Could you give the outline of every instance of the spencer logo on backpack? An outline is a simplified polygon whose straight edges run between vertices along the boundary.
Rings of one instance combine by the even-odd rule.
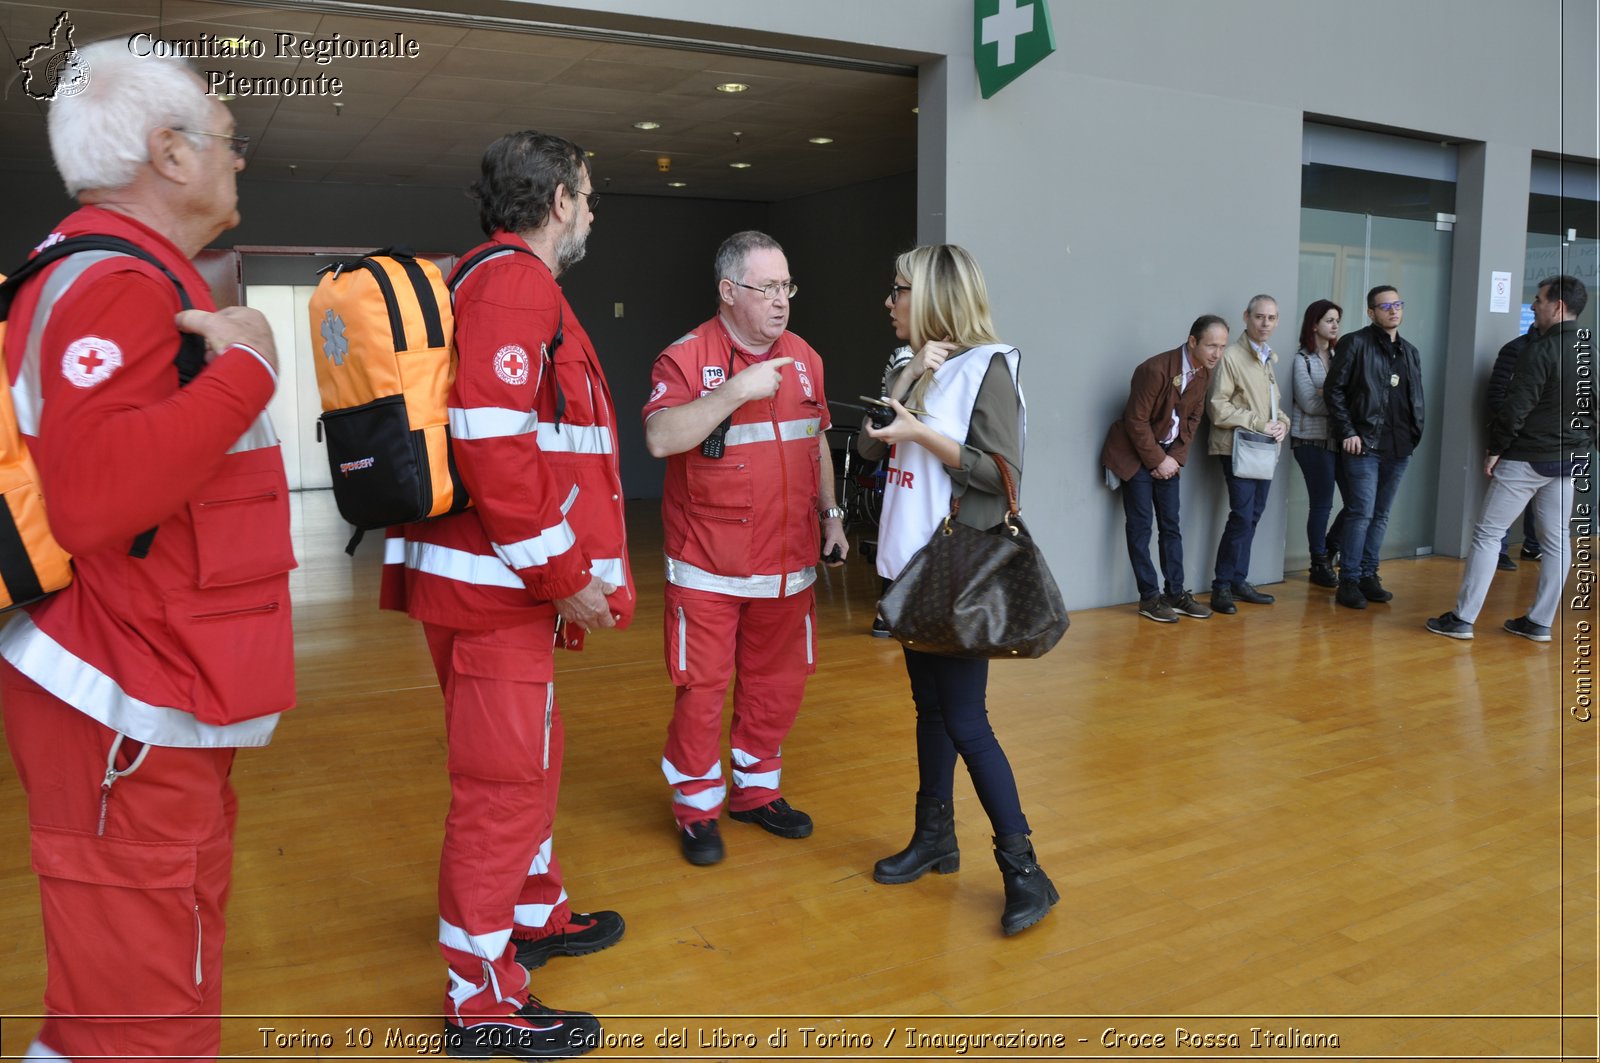
[[[72,576],[70,556],[55,540],[48,525],[45,502],[24,436],[37,434],[37,396],[25,398],[23,419],[19,419],[10,387],[0,390],[0,491],[4,504],[0,508],[0,612],[32,603],[70,584]],[[183,309],[194,307],[185,288],[165,265],[142,248],[116,237],[89,235],[62,240],[37,253],[0,284],[0,346],[5,338],[5,322],[16,294],[22,284],[52,264],[76,253],[99,252],[136,257],[155,266],[176,286]],[[184,336],[174,360],[180,386],[185,385],[198,374],[205,364],[205,347],[203,338],[192,334]],[[136,539],[128,552],[137,558],[147,555],[156,532],[152,527]]]
[[[323,412],[317,434],[326,441],[335,501],[343,518],[357,529],[345,551],[352,554],[365,532],[461,511],[471,503],[451,455],[447,401],[457,366],[454,338],[453,291],[471,271],[489,259],[508,254],[533,254],[525,248],[494,244],[462,260],[448,289],[438,266],[403,247],[386,248],[326,267],[309,304],[310,330],[322,356],[314,359]],[[549,352],[561,344],[559,324]]]

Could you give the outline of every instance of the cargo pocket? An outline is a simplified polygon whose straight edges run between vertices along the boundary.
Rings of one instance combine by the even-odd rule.
[[[199,497],[188,504],[193,523],[198,565],[198,586],[202,588],[233,586],[288,572],[296,566],[290,535],[287,487],[280,467],[248,469],[220,475],[205,484]],[[280,534],[262,535],[262,529],[282,529]],[[276,460],[277,449],[270,451]]]
[[[452,675],[447,714],[448,749],[447,768],[452,773],[499,782],[524,782],[539,779],[548,767],[549,738],[553,720],[553,629],[542,623],[514,629],[511,639],[506,631],[462,632],[457,635],[452,646]],[[544,649],[535,643],[544,640]]]
[[[293,635],[286,613],[289,608],[286,576],[246,586],[170,592],[164,604],[168,626],[197,672],[197,682],[208,689],[196,692],[193,713],[204,724],[221,726],[289,709],[294,703]]]
[[[32,866],[39,879],[50,978],[44,1000],[48,1012],[87,1015],[174,1015],[192,1013],[202,1005],[203,942],[195,886],[197,851],[192,843],[141,842],[35,827],[32,832]]]

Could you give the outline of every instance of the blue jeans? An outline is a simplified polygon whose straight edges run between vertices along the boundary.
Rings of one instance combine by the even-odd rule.
[[[1214,590],[1235,585],[1247,580],[1252,542],[1257,525],[1266,505],[1272,481],[1237,477],[1233,473],[1232,454],[1218,456],[1227,486],[1230,510],[1217,551],[1213,584]]]
[[[1124,481],[1122,487],[1126,524],[1126,542],[1141,599],[1154,596],[1158,592],[1157,574],[1150,558],[1149,547],[1153,515],[1158,526],[1160,555],[1166,594],[1176,596],[1185,590],[1185,581],[1179,516],[1180,504],[1179,475],[1163,480],[1154,478],[1148,469],[1141,467],[1133,478]]]
[[[949,657],[923,653],[906,648],[904,654],[917,716],[916,729],[920,794],[945,802],[952,801],[956,756],[964,760],[975,790],[996,835],[1029,833],[1011,766],[990,725],[986,708],[987,660]]]
[[[1387,528],[1391,506],[1411,456],[1396,460],[1370,453],[1355,455],[1341,452],[1338,456],[1338,482],[1345,505],[1345,521],[1340,568],[1340,580],[1351,582],[1378,575],[1379,557]]]
[[[1294,457],[1302,472],[1308,495],[1308,508],[1306,531],[1309,552],[1314,555],[1329,554],[1329,525],[1336,483],[1337,454],[1323,446],[1314,444],[1293,446]],[[1335,544],[1340,527],[1335,524]]]

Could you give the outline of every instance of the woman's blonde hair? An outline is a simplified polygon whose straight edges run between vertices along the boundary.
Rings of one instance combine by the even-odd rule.
[[[900,255],[895,264],[896,272],[910,285],[909,342],[914,352],[931,340],[951,341],[963,349],[979,345],[999,342],[992,321],[986,285],[981,271],[970,253],[958,245],[944,244],[918,246]],[[930,372],[916,382],[908,399],[910,405],[919,406],[933,377]]]

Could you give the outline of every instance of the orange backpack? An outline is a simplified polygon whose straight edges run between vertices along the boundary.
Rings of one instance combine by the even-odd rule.
[[[446,404],[457,366],[452,299],[454,288],[477,264],[504,253],[532,253],[510,245],[493,245],[461,261],[448,288],[437,266],[404,247],[386,248],[326,267],[309,304],[310,329],[323,357],[314,359],[323,412],[317,434],[326,441],[335,501],[343,518],[357,529],[345,550],[352,555],[364,532],[457,512],[471,504],[451,455]]]

